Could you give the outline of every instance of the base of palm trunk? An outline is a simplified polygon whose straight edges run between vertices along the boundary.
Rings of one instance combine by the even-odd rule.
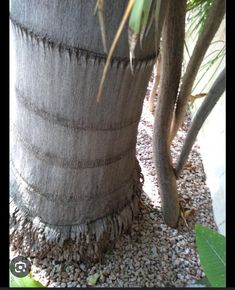
[[[72,260],[77,261],[82,260],[97,261],[101,259],[103,253],[112,246],[117,237],[127,231],[130,227],[134,218],[139,212],[140,197],[143,184],[143,177],[139,165],[137,169],[138,177],[138,181],[136,181],[133,190],[133,199],[121,210],[111,215],[100,218],[90,223],[70,226],[56,226],[47,224],[42,222],[39,217],[32,218],[26,209],[20,206],[20,210],[12,198],[10,202],[10,242],[12,249],[17,251],[21,255],[29,257],[36,257],[40,259],[47,257],[58,261],[67,260]]]

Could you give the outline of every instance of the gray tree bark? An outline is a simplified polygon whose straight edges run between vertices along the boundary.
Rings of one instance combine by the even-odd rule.
[[[141,189],[141,175],[135,151],[138,124],[141,116],[143,100],[155,60],[155,50],[152,31],[143,44],[143,50],[138,46],[135,51],[134,76],[130,70],[127,32],[123,33],[115,50],[111,63],[100,102],[96,103],[96,95],[106,58],[103,48],[98,19],[94,14],[96,1],[80,0],[43,0],[11,0],[11,23],[16,55],[16,75],[15,88],[11,96],[14,104],[11,114],[11,183],[11,243],[23,253],[29,255],[33,253],[39,257],[47,255],[59,259],[98,259],[110,243],[130,226],[134,217],[138,212],[138,202]],[[110,0],[105,3],[105,19],[108,49],[110,47],[127,3],[123,0]]]
[[[175,174],[173,168],[170,150],[170,128],[180,80],[183,55],[186,4],[186,0],[179,1],[169,1],[168,9],[166,12],[166,17],[163,29],[162,42],[162,75],[160,81],[160,86],[157,107],[155,114],[153,141],[154,156],[163,211],[164,219],[166,224],[172,227],[177,227],[180,213]]]

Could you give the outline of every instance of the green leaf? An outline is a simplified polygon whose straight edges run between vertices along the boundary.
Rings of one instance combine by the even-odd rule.
[[[147,26],[149,15],[150,9],[152,2],[152,0],[146,0],[144,1],[143,10],[143,16],[141,24],[140,39],[141,46],[142,48],[142,43],[145,31]]]
[[[212,0],[189,0],[188,2],[187,0],[187,5],[188,17],[187,17],[190,24],[187,33],[195,33],[195,31],[200,34],[204,28],[206,20],[210,10],[212,4]]]
[[[135,34],[139,34],[140,32],[141,25],[142,19],[142,14],[144,3],[146,1],[142,0],[135,0],[135,2],[132,9],[129,20],[129,27]]]
[[[133,72],[133,68],[132,61],[134,57],[134,51],[139,37],[141,34],[141,39],[140,43],[142,47],[142,41],[147,24],[149,13],[150,8],[152,0],[135,0],[134,4],[132,8],[129,20],[128,37],[130,56],[130,63],[132,74]]]
[[[96,285],[97,282],[100,277],[100,274],[98,273],[93,274],[95,275],[91,275],[87,278],[87,282],[89,286],[93,286]]]
[[[196,244],[198,251],[202,267],[212,287],[226,287],[226,238],[222,235],[215,231],[201,225],[196,224],[195,228],[196,236]]]
[[[41,283],[33,278],[31,274],[27,275],[26,277],[20,278],[16,277],[10,273],[10,288],[45,288]]]

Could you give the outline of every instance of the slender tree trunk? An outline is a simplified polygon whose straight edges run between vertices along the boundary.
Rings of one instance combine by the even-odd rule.
[[[168,8],[170,0],[159,0],[161,1],[157,1],[156,6],[156,10],[160,12],[157,15],[155,12],[155,47],[156,51],[158,51],[160,47],[160,43],[162,31],[165,19],[165,18]]]
[[[177,178],[178,178],[182,170],[190,152],[193,145],[197,136],[197,135],[206,119],[218,101],[225,89],[225,68],[220,74],[213,85],[209,92],[207,96],[201,105],[193,120],[187,135],[183,146],[179,157],[177,163],[175,170]]]
[[[193,84],[196,77],[199,69],[204,57],[207,50],[220,25],[225,13],[225,0],[214,0],[208,16],[205,23],[203,32],[199,36],[191,57],[186,70],[185,74],[183,78],[182,83],[176,105],[172,126],[171,141],[173,140],[180,126],[182,125],[186,111],[188,98],[191,93]]]
[[[16,54],[16,82],[11,97],[14,101],[11,126],[11,180],[12,216],[11,242],[26,255],[32,253],[38,257],[49,256],[59,259],[98,259],[111,243],[130,226],[134,217],[138,212],[138,202],[141,189],[140,170],[135,154],[137,127],[141,115],[143,101],[155,58],[155,50],[152,31],[143,44],[143,50],[136,47],[133,76],[130,69],[127,32],[123,33],[115,50],[106,80],[103,94],[100,102],[96,103],[96,96],[106,57],[103,53],[102,39],[99,26],[98,17],[94,15],[96,1],[58,0],[12,0],[11,5],[12,31]],[[122,17],[127,1],[109,0],[106,4],[104,14],[107,31],[107,44],[109,48]]]
[[[166,224],[172,227],[177,227],[179,216],[179,208],[178,195],[176,185],[176,180],[173,168],[170,150],[170,129],[174,107],[176,100],[181,73],[181,68],[183,56],[184,34],[186,6],[186,0],[182,0],[180,1],[170,1],[168,9],[166,13],[166,17],[163,29],[162,62],[162,75],[160,83],[160,90],[158,100],[157,109],[155,113],[154,131],[153,138],[154,155],[161,198],[164,217]]]
[[[162,30],[167,10],[168,10],[169,0],[165,0],[163,1],[161,0],[157,2],[156,6],[155,17],[155,48],[158,52],[156,64],[157,62],[158,64],[156,68],[156,74],[154,77],[154,83],[151,92],[149,102],[149,108],[150,112],[154,112],[154,99],[158,85],[159,85],[160,77],[160,69],[161,71],[160,60],[161,56],[160,55],[160,41],[162,33]],[[158,13],[156,13],[157,10]]]

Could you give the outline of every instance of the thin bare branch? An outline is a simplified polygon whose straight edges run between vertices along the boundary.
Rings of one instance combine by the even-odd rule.
[[[225,89],[225,68],[220,74],[214,83],[207,96],[200,107],[193,120],[190,128],[188,132],[181,152],[176,165],[175,171],[177,178],[178,178],[182,171],[185,163],[187,160],[189,154],[197,136],[203,124],[210,113],[218,101]]]
[[[225,0],[214,0],[205,23],[204,29],[199,36],[191,57],[184,75],[178,98],[176,105],[174,120],[174,123],[172,124],[171,141],[173,140],[180,126],[182,125],[186,111],[188,98],[191,93],[193,84],[196,77],[199,69],[207,50],[217,31],[220,25],[225,13]]]

